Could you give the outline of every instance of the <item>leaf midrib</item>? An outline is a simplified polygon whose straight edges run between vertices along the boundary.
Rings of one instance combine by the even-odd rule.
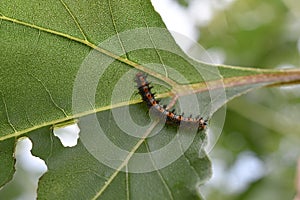
[[[40,26],[15,19],[2,15],[0,15],[0,19],[6,21],[21,25],[38,30],[53,34],[54,35],[66,38],[73,41],[83,44],[101,53],[133,67],[153,76],[165,82],[174,88],[172,89],[177,88],[179,92],[181,89],[187,87],[197,88],[199,93],[200,92],[207,90],[206,85],[201,83],[185,85],[180,85],[174,81],[160,74],[154,72],[137,63],[127,59],[114,54],[111,52],[99,47],[88,40],[83,31],[79,25],[76,21],[73,15],[67,9],[66,5],[64,5],[69,13],[71,15],[82,34],[85,39],[78,38],[71,35],[50,29],[46,28]],[[75,115],[64,117],[64,118],[52,121],[28,128],[21,131],[15,131],[14,133],[10,134],[0,137],[0,141],[10,138],[19,136],[28,132],[47,126],[63,122],[72,119],[81,117],[87,115],[102,111],[140,102],[142,100],[131,100],[133,101],[123,102],[117,104],[106,106],[80,113]],[[94,198],[95,199],[100,196],[105,190],[111,182],[118,174],[123,167],[127,164],[132,155],[144,140],[143,137],[132,149],[129,154],[125,161],[120,166],[112,175],[107,183],[103,186],[99,192]],[[235,81],[230,78],[225,78],[221,80],[229,83],[225,88],[232,87],[237,85],[237,81]],[[172,92],[161,94],[156,96],[159,98],[163,97],[172,96]],[[298,73],[294,80],[300,80],[300,70],[296,70],[291,73]],[[251,77],[251,76],[240,76],[238,80]],[[177,96],[183,95],[186,93],[176,93]],[[249,84],[249,82],[245,82],[242,84]],[[275,80],[279,81],[278,76]],[[286,74],[287,76],[291,76],[291,74]],[[146,133],[144,138],[148,137]],[[220,80],[211,82],[219,82]],[[261,71],[260,69],[255,71]],[[254,76],[258,75],[251,75]],[[245,68],[242,69],[245,70]]]
[[[8,17],[4,15],[0,15],[0,19],[31,28],[41,31],[45,32],[58,36],[63,37],[68,39],[85,45],[101,53],[133,67],[140,70],[161,80],[172,86],[176,86],[177,84],[176,82],[169,78],[150,70],[139,64],[126,58],[116,55],[113,53],[105,49],[101,48],[93,43],[91,42],[85,37],[85,39],[78,38],[71,35],[43,27],[16,19]],[[81,27],[80,30],[82,30]]]
[[[0,15],[0,19],[6,21],[10,22],[31,28],[45,32],[68,39],[85,45],[101,53],[133,67],[140,70],[165,82],[171,86],[172,90],[173,91],[157,95],[158,98],[163,98],[173,96],[182,96],[187,94],[186,91],[194,93],[198,93],[206,91],[208,89],[204,83],[199,83],[183,85],[180,85],[171,79],[163,75],[150,70],[139,64],[135,62],[122,57],[115,54],[105,49],[101,48],[88,40],[84,33],[82,29],[76,21],[74,15],[71,14],[66,6],[66,9],[69,13],[75,22],[77,26],[83,35],[84,39],[79,38],[71,35],[43,27],[6,16],[2,14]],[[97,108],[97,109],[87,111],[70,116],[67,116],[63,118],[51,121],[19,131],[12,132],[0,137],[0,141],[19,136],[26,133],[43,127],[61,123],[65,121],[77,118],[102,111],[111,109],[123,106],[130,104],[135,104],[141,102],[141,100],[132,100],[130,101],[122,102],[120,103]],[[275,83],[287,83],[300,80],[300,70],[270,70],[262,69],[244,68],[233,66],[220,65],[216,67],[223,68],[228,68],[246,71],[266,72],[271,73],[268,75],[263,75],[265,82],[270,81],[272,78]],[[227,78],[223,78],[224,86],[219,84],[220,80],[212,81],[211,80],[209,84],[215,85],[213,89],[216,89],[222,87],[226,88],[233,87],[237,85],[250,84],[247,81],[242,84],[237,84],[237,82],[243,79],[251,79],[260,75],[260,74],[256,75],[242,76],[237,77]],[[194,90],[185,90],[187,88],[191,88]],[[284,80],[289,77],[288,81]],[[290,79],[292,75],[294,78]],[[274,79],[274,75],[276,76]]]

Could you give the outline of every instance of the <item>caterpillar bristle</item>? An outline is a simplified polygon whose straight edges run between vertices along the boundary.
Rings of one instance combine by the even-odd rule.
[[[198,129],[201,130],[205,128],[208,120],[203,120],[203,118],[199,115],[192,119],[192,114],[188,117],[184,117],[184,112],[180,115],[175,114],[175,109],[171,110],[172,111],[167,110],[167,105],[158,106],[156,105],[160,103],[160,100],[156,100],[155,97],[156,93],[151,93],[151,89],[154,87],[149,85],[152,83],[146,80],[148,74],[144,74],[140,72],[136,74],[135,82],[137,83],[137,87],[142,98],[149,108],[154,107],[156,111],[160,116],[164,116],[165,120],[166,118],[166,123],[171,124],[177,125],[181,125],[181,124],[193,127],[198,126]]]

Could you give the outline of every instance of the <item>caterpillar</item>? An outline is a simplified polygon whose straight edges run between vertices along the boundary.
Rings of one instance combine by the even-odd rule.
[[[180,125],[186,127],[195,127],[199,130],[204,130],[207,124],[207,120],[205,120],[201,117],[192,118],[192,116],[188,117],[184,117],[182,113],[182,115],[177,115],[174,110],[171,111],[166,109],[167,106],[163,105],[163,106],[159,104],[159,101],[155,99],[155,93],[152,93],[151,90],[153,88],[147,80],[147,75],[143,74],[142,72],[138,72],[136,75],[135,81],[137,84],[138,89],[143,101],[146,103],[149,109],[153,109],[155,113],[157,113],[160,117],[165,119],[167,124],[172,124],[178,126]]]

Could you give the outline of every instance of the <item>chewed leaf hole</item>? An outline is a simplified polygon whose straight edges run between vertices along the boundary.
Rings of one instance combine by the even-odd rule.
[[[27,138],[22,138],[18,140],[16,145],[15,152],[16,163],[15,165],[16,171],[12,180],[7,184],[0,190],[0,199],[21,199],[23,200],[36,199],[37,195],[36,190],[37,192],[38,182],[39,178],[47,171],[47,167],[44,161],[37,157],[32,155],[31,152],[32,146],[32,142]]]
[[[78,137],[79,139],[79,134],[80,130],[77,124],[73,124],[64,127],[58,128],[54,128],[53,132],[55,136],[59,138],[61,142],[64,147],[72,147],[77,145]]]

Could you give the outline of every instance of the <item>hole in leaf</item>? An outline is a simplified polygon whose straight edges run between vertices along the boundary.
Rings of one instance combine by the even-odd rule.
[[[36,190],[37,192],[38,182],[39,178],[47,171],[47,167],[44,161],[39,158],[32,155],[31,152],[32,146],[32,142],[27,138],[22,138],[18,140],[15,150],[16,165],[15,165],[16,171],[13,178],[10,182],[3,186],[3,187],[0,191],[0,199],[18,199],[27,200],[36,199],[37,195]]]
[[[77,124],[73,124],[64,127],[58,128],[54,128],[53,132],[55,136],[57,136],[60,140],[64,147],[72,147],[77,145],[77,141],[79,137],[79,134],[80,130]]]

